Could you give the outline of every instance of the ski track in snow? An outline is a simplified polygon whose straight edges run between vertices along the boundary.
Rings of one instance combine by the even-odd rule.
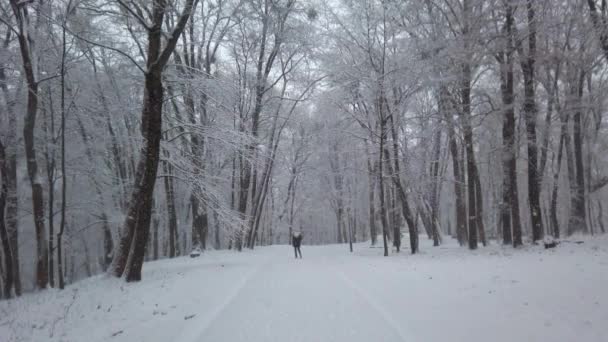
[[[249,281],[270,261],[266,260],[263,264],[259,265],[242,277],[236,286],[232,289],[221,303],[220,305],[215,306],[209,314],[204,316],[201,318],[192,320],[190,329],[186,329],[182,335],[175,340],[177,342],[196,342],[201,341],[201,336],[204,336],[206,331],[210,326],[222,313],[238,296],[241,291],[246,287]]]
[[[415,341],[409,334],[405,334],[403,330],[403,326],[397,323],[384,307],[378,302],[367,292],[360,287],[356,285],[356,282],[350,278],[342,271],[337,269],[333,271],[338,275],[338,276],[345,284],[347,286],[357,293],[360,297],[364,299],[370,307],[376,311],[392,329],[394,329],[402,341]]]
[[[200,327],[191,331],[178,342],[227,341],[274,341],[305,342],[328,341],[367,341],[374,340],[402,342],[407,341],[406,336],[389,314],[363,291],[355,286],[345,275],[341,275],[332,264],[332,259],[324,248],[307,248],[306,259],[296,260],[288,257],[289,250],[284,248],[285,255],[277,255],[275,249],[272,263],[266,262],[252,274],[248,276],[221,306],[214,309],[214,313],[202,323],[192,322]]]

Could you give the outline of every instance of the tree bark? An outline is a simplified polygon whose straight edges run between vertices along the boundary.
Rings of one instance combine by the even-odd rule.
[[[504,32],[506,41],[504,53],[501,54],[502,60],[500,61],[501,73],[501,91],[504,110],[503,127],[502,133],[503,141],[503,180],[501,216],[503,239],[503,244],[511,244],[515,247],[522,245],[522,235],[519,208],[516,153],[515,136],[516,124],[514,102],[514,86],[513,55],[514,51],[513,42],[513,26],[514,22],[512,4],[508,3],[506,9],[506,14]]]
[[[371,243],[372,246],[375,246],[377,242],[377,233],[376,218],[375,199],[376,177],[376,162],[372,162],[369,150],[367,148],[367,141],[366,143],[367,159],[368,181],[368,192],[369,224]]]
[[[534,0],[526,0],[528,31],[528,49],[527,54],[523,54],[523,49],[520,44],[519,50],[522,58],[521,65],[524,81],[524,101],[523,108],[526,127],[528,162],[528,194],[530,206],[530,212],[532,227],[532,238],[534,243],[543,238],[543,227],[540,204],[540,178],[538,174],[538,151],[536,131],[537,108],[535,94],[535,70],[536,48],[536,21],[535,17]]]
[[[471,119],[471,105],[470,101],[471,83],[471,69],[469,63],[464,63],[462,69],[462,77],[460,90],[462,103],[462,116],[464,139],[466,154],[467,181],[468,201],[468,245],[470,249],[477,249],[479,228],[477,216],[479,212],[477,208],[478,203],[482,200],[478,195],[477,184],[477,170],[473,145],[473,133]]]
[[[9,241],[11,248],[13,265],[12,265],[15,294],[19,297],[22,292],[21,288],[19,259],[18,228],[19,230],[18,213],[19,208],[18,204],[17,181],[17,160],[16,153],[18,144],[16,131],[17,129],[17,123],[15,109],[15,99],[11,97],[6,81],[5,65],[0,63],[0,88],[4,96],[5,104],[8,116],[8,130],[6,138],[7,147],[5,147],[7,160],[5,180],[7,184],[6,207],[6,215],[5,219]],[[10,42],[10,30],[8,30],[7,36],[3,44],[3,48],[7,49]]]
[[[172,168],[168,161],[163,163],[163,164],[166,177],[164,177],[164,183],[167,209],[168,221],[169,243],[169,257],[172,258],[177,255],[177,250],[176,246],[178,237],[177,236],[177,216],[175,208],[174,187],[172,176]],[[168,158],[168,152],[167,155]]]
[[[41,179],[38,170],[34,133],[38,108],[38,84],[35,73],[32,46],[34,39],[29,31],[30,24],[27,7],[29,3],[15,0],[9,0],[17,23],[17,34],[25,77],[28,91],[26,112],[23,131],[27,164],[28,174],[31,186],[34,220],[37,246],[36,251],[36,284],[39,289],[43,289],[47,287],[48,283],[48,252],[47,239],[44,220],[44,197]]]
[[[433,243],[434,246],[440,246],[439,217],[439,195],[440,181],[439,177],[441,134],[441,129],[437,126],[433,139],[432,159],[430,166],[430,173],[431,181],[430,188],[430,198],[429,203],[431,211],[430,215]]]
[[[571,194],[572,204],[568,229],[568,235],[578,232],[583,233],[588,233],[588,228],[586,223],[585,182],[585,173],[583,160],[582,131],[582,101],[584,85],[584,73],[581,73],[577,81],[576,96],[573,120],[573,141],[575,183],[574,193]]]
[[[0,186],[0,239],[3,251],[4,270],[5,274],[3,286],[3,291],[4,297],[8,299],[12,297],[12,289],[14,285],[13,254],[11,247],[9,235],[5,219],[5,210],[7,202],[8,192],[8,179],[10,178],[7,165],[6,149],[0,140],[0,177],[1,181]]]
[[[468,242],[468,232],[466,214],[467,210],[465,194],[464,190],[465,186],[465,179],[463,173],[461,172],[462,168],[460,155],[454,127],[454,121],[449,110],[447,110],[443,113],[447,120],[448,126],[448,132],[449,148],[451,156],[454,181],[455,204],[456,224],[456,233],[457,239],[460,245],[463,246]],[[448,94],[446,89],[443,85],[440,91],[441,93],[442,101],[446,102]]]
[[[386,137],[386,125],[384,116],[382,113],[382,109],[380,109],[380,136],[378,169],[379,177],[379,185],[380,191],[379,195],[380,201],[380,210],[381,220],[383,232],[383,236],[384,256],[388,256],[388,247],[387,243],[388,227],[386,207],[385,198],[385,191],[384,176],[383,165],[384,163],[383,158],[385,150],[384,146]],[[378,101],[382,103],[382,100]]]
[[[551,197],[550,212],[551,224],[553,228],[553,236],[558,239],[560,238],[560,234],[559,221],[557,215],[557,198],[559,186],[559,177],[561,168],[562,160],[563,148],[565,143],[566,135],[568,134],[567,129],[567,115],[562,115],[561,130],[559,143],[557,157],[556,170],[553,177],[553,185]]]

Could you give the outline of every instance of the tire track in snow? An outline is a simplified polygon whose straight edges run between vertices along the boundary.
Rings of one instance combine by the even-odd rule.
[[[386,309],[366,291],[357,285],[355,281],[348,277],[343,271],[336,268],[334,267],[334,272],[337,276],[346,286],[352,290],[357,294],[373,309],[377,312],[380,316],[396,333],[399,338],[403,341],[413,341],[417,340],[410,335],[405,333],[401,325],[396,322]]]
[[[203,336],[209,327],[238,296],[254,276],[259,273],[260,270],[268,265],[270,258],[267,258],[262,264],[253,269],[240,279],[238,283],[228,294],[221,303],[211,310],[210,313],[197,320],[197,319],[191,320],[189,324],[190,328],[185,328],[185,331],[174,341],[179,342],[199,342],[204,340]]]

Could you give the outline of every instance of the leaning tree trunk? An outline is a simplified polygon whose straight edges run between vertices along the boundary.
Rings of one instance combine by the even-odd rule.
[[[140,152],[140,159],[135,177],[135,184],[131,196],[123,233],[116,258],[113,263],[113,271],[116,276],[124,276],[127,281],[141,281],[141,273],[149,232],[152,209],[152,201],[158,166],[161,136],[163,91],[160,71],[147,73],[145,79],[144,107],[142,111],[142,131],[145,143]]]
[[[141,281],[141,274],[150,227],[153,199],[153,194],[158,170],[162,124],[163,92],[162,73],[190,16],[196,0],[187,0],[179,19],[173,31],[168,36],[168,40],[162,49],[162,29],[163,19],[168,6],[167,2],[161,0],[153,3],[152,18],[153,22],[148,31],[147,69],[145,72],[141,130],[144,140],[144,144],[141,149],[135,176],[135,180],[123,229],[123,234],[111,270],[114,275],[119,277],[124,276],[127,281]]]

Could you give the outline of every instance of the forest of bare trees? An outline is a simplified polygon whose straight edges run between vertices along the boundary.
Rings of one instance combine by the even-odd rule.
[[[140,281],[145,261],[187,255],[196,249],[231,249],[245,253],[257,246],[289,243],[293,230],[302,231],[307,244],[345,243],[345,252],[365,240],[389,253],[418,253],[421,239],[431,239],[434,246],[455,238],[463,248],[476,249],[491,243],[517,247],[578,234],[604,234],[608,178],[606,98],[608,91],[608,6],[606,0],[318,0],[3,0],[0,4],[0,290],[3,299],[50,287],[64,288],[68,284],[102,272],[131,281]]]

